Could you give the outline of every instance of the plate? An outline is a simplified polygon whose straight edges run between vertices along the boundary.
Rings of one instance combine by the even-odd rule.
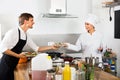
[[[38,54],[35,52],[31,53],[29,52],[24,55],[27,57],[34,57]]]

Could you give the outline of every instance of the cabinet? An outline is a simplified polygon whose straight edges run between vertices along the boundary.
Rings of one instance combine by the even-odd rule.
[[[116,76],[117,74],[117,65],[116,67],[117,58],[115,57],[104,57],[102,58],[103,62],[103,70]]]

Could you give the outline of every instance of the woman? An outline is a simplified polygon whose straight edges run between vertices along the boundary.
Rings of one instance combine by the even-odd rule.
[[[27,30],[32,28],[34,23],[33,16],[32,14],[28,13],[22,13],[19,17],[19,23],[20,27],[13,29],[12,29],[6,33],[6,34],[0,45],[0,52],[4,53],[3,54],[2,59],[1,57],[0,68],[0,80],[14,80],[14,70],[17,64],[18,64],[19,58],[23,58],[27,57],[23,54],[22,55],[22,50],[25,45],[27,45],[31,47],[34,51],[38,51],[40,52],[51,49],[57,49],[57,47],[53,46],[42,47],[38,47],[30,38],[27,33]]]
[[[104,48],[105,50],[106,45],[105,47],[105,42],[103,42],[103,38],[101,34],[95,30],[96,25],[98,21],[98,19],[95,15],[91,14],[89,14],[89,15],[85,22],[85,28],[87,32],[86,33],[82,33],[79,37],[75,45],[73,45],[69,43],[67,43],[67,49],[69,49],[73,50],[78,51],[82,50],[83,54],[82,58],[83,56],[83,58],[88,57],[92,57],[90,56],[95,57],[99,57],[99,62],[102,62],[102,56],[101,52],[102,52]]]

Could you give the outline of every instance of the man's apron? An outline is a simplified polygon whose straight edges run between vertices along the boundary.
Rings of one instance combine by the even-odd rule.
[[[14,80],[14,68],[15,70],[17,63],[18,65],[19,58],[16,58],[16,57],[4,54],[2,58],[1,57],[0,68],[0,80]],[[26,40],[22,40],[20,37],[20,31],[18,28],[19,35],[19,39],[17,43],[11,50],[16,53],[19,54],[21,53],[23,48],[25,45],[27,40],[27,36],[26,35]]]

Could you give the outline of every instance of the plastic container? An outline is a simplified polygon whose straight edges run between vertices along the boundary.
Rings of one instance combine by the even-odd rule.
[[[48,69],[52,69],[52,63],[51,58],[47,55],[49,54],[43,53],[41,53],[36,56],[37,57],[32,58],[32,80],[46,80],[47,71]]]

